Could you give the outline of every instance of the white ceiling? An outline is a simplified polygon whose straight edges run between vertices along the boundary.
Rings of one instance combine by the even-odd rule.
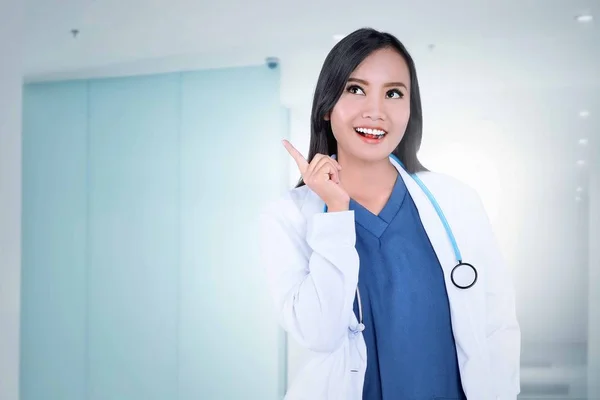
[[[592,12],[600,16],[600,3],[596,0],[501,0],[493,1],[465,0],[375,1],[371,2],[351,0],[259,1],[247,2],[240,0],[199,1],[183,0],[63,0],[59,3],[36,0],[26,0],[26,50],[25,69],[28,80],[58,72],[82,70],[170,57],[180,61],[194,59],[198,66],[225,63],[261,62],[268,55],[283,56],[301,51],[327,50],[331,45],[332,35],[347,33],[359,27],[370,26],[397,34],[417,56],[426,52],[429,44],[436,44],[436,58],[422,60],[437,68],[442,63],[472,62],[505,70],[505,76],[516,79],[534,76],[571,78],[576,83],[600,82],[598,70],[592,61],[600,60],[599,32],[597,28],[574,23],[574,17],[581,12]],[[74,40],[71,29],[78,29],[80,33]]]
[[[585,219],[574,203],[574,186],[586,184],[585,170],[575,165],[576,159],[590,157],[589,146],[599,146],[600,120],[600,3],[596,0],[456,0],[384,1],[372,2],[351,0],[267,1],[245,2],[241,0],[199,1],[171,0],[63,0],[60,4],[38,0],[26,0],[25,78],[29,81],[146,73],[260,63],[268,56],[280,56],[282,69],[282,101],[305,119],[318,71],[335,34],[343,34],[367,25],[396,34],[407,46],[417,62],[424,102],[427,135],[424,143],[447,145],[450,131],[454,142],[480,143],[516,176],[519,186],[501,194],[504,200],[517,204],[527,200],[529,210],[538,208],[536,217],[505,227],[505,246],[513,249],[509,258],[518,265],[517,283],[526,313],[551,322],[536,332],[537,319],[523,321],[530,340],[544,340],[552,331],[556,340],[578,342],[586,338],[587,267],[581,242],[587,241]],[[575,21],[576,14],[591,13],[597,20],[586,25]],[[493,125],[497,136],[477,135],[477,128]],[[585,136],[591,141],[587,148],[577,145],[578,138]],[[591,111],[588,119],[578,117],[582,108]],[[80,30],[74,39],[70,29]]]

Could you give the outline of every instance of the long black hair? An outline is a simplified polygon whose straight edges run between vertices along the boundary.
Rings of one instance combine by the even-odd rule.
[[[337,142],[333,134],[330,121],[325,118],[331,111],[341,96],[348,79],[357,66],[374,51],[385,48],[395,49],[405,60],[408,66],[410,75],[410,115],[404,136],[399,144],[392,153],[402,162],[409,173],[413,173],[426,170],[417,158],[417,153],[420,148],[422,137],[422,114],[420,93],[414,61],[402,43],[394,35],[369,28],[361,28],[346,36],[333,47],[324,61],[317,83],[313,100],[311,116],[311,134],[308,159],[310,163],[317,153],[330,155],[337,154]],[[296,187],[301,187],[304,183],[301,178]]]

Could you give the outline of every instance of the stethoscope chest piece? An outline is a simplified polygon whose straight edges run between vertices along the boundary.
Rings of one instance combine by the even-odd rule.
[[[467,289],[473,286],[476,282],[478,278],[478,274],[476,268],[472,265],[468,263],[463,262],[459,262],[452,270],[450,276],[453,284],[458,288],[463,289]]]

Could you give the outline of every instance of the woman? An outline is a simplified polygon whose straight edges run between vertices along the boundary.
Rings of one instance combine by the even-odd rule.
[[[393,35],[362,28],[341,40],[327,56],[318,80],[312,108],[310,150],[307,160],[286,140],[283,144],[296,162],[302,177],[298,186],[270,205],[262,215],[262,252],[281,325],[292,338],[311,352],[307,363],[291,384],[286,399],[338,399],[399,400],[464,399],[475,400],[516,399],[519,392],[520,330],[516,317],[512,282],[498,250],[486,215],[476,192],[452,178],[425,170],[417,158],[422,136],[422,120],[420,96],[414,62],[404,47]]]

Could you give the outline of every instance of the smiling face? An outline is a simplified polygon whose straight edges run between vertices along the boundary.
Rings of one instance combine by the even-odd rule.
[[[346,160],[350,158],[368,162],[379,161],[388,157],[398,145],[403,137],[410,117],[410,73],[406,61],[395,49],[385,48],[373,52],[352,72],[345,86],[343,93],[332,110],[329,116],[333,133],[338,145],[338,155]]]

